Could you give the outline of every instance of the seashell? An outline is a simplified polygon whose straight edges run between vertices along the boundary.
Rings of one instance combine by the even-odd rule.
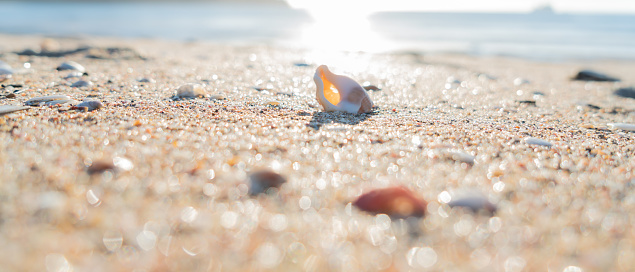
[[[28,107],[12,105],[3,105],[1,106],[0,107],[0,116],[23,110],[30,108]]]
[[[71,61],[68,61],[63,63],[56,68],[59,71],[68,70],[72,70],[82,72],[82,73],[85,72],[85,68],[81,65],[75,62]]]
[[[333,74],[326,65],[322,65],[317,68],[314,77],[314,81],[316,85],[316,96],[317,100],[327,112],[338,111],[346,112],[355,114],[360,113],[366,113],[372,111],[373,103],[363,87],[353,79],[345,76]]]
[[[72,84],[71,87],[75,87],[79,88],[84,87],[89,87],[93,85],[94,84],[90,81],[87,81],[81,80]]]
[[[375,214],[386,214],[390,216],[402,218],[413,216],[414,217],[422,217],[424,216],[427,203],[409,190],[404,187],[389,187],[391,188],[378,189],[368,192],[360,196],[360,197],[352,203],[361,210]]]
[[[552,143],[549,142],[544,140],[532,137],[528,137],[524,139],[527,144],[530,145],[538,145],[550,147],[552,146]]]
[[[204,89],[205,85],[192,83],[188,83],[188,84],[181,85],[177,90],[176,97],[179,98],[191,98],[202,97],[206,94]]]
[[[70,100],[70,97],[65,95],[54,95],[50,96],[45,96],[32,98],[26,101],[24,105],[31,106],[38,106],[41,104],[56,100]]]
[[[285,178],[279,174],[272,171],[266,170],[258,171],[250,174],[250,182],[249,195],[256,195],[261,193],[265,193],[267,191],[271,188],[279,188],[282,184],[286,182]]]
[[[103,106],[103,105],[100,101],[94,100],[86,100],[88,101],[84,101],[74,107],[80,108],[84,108],[84,107],[89,111],[91,111],[102,108]]]
[[[608,123],[607,125],[610,129],[614,130],[617,129],[629,131],[635,131],[635,124],[621,123]]]
[[[476,213],[480,210],[486,211],[491,214],[495,213],[497,209],[496,205],[492,203],[485,197],[481,195],[468,195],[470,196],[461,197],[451,201],[447,204],[452,208],[457,207],[469,208],[472,212]]]

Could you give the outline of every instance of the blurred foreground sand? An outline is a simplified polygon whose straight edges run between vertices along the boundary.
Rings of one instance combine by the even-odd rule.
[[[634,100],[612,95],[617,88],[635,85],[635,62],[612,61],[548,63],[506,58],[447,55],[338,53],[257,46],[237,46],[145,40],[95,39],[55,39],[56,50],[72,50],[86,44],[95,48],[62,57],[20,56],[11,52],[40,48],[42,37],[0,35],[0,58],[17,72],[2,85],[0,105],[19,105],[36,96],[65,94],[79,101],[89,98],[104,102],[105,108],[90,112],[73,111],[66,106],[36,107],[0,117],[0,266],[5,271],[324,271],[628,271],[635,267],[635,196],[633,132],[607,129],[607,123],[635,123]],[[322,112],[315,99],[314,70],[320,64],[330,65],[331,70],[382,89],[368,92],[378,108],[371,114],[357,115]],[[366,214],[348,204],[365,191],[393,185],[404,185],[429,202],[425,218],[404,220]],[[248,173],[263,168],[278,172],[289,181],[271,195],[249,196]],[[483,195],[499,208],[493,215],[448,207],[448,201],[467,195]],[[95,83],[91,88],[71,88],[77,78],[66,80],[67,71],[54,70],[60,63],[73,60],[87,68],[83,79]],[[623,79],[618,83],[570,81],[571,76],[586,67]],[[207,97],[180,101],[171,100],[178,86],[187,83],[206,84]],[[125,158],[133,165],[89,175],[87,167],[116,158]],[[553,147],[526,144],[527,136],[547,140]],[[473,155],[473,163],[451,154]]]

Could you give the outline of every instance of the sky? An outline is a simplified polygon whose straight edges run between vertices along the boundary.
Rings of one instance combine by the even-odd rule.
[[[354,10],[364,13],[380,11],[442,11],[465,12],[528,12],[539,6],[550,4],[556,12],[577,13],[628,13],[635,14],[635,0],[532,0],[445,0],[441,1],[437,0],[322,0],[318,1],[314,0],[286,0],[292,7],[299,8],[305,8],[311,10],[323,10],[330,9],[331,11],[339,9],[351,12]]]

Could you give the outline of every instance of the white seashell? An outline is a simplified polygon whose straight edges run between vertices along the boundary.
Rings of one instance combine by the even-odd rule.
[[[73,70],[81,72],[85,72],[85,68],[81,65],[77,63],[72,61],[68,61],[63,63],[56,68],[58,71],[69,70]]]
[[[31,99],[30,99],[25,102],[25,105],[30,106],[37,106],[43,103],[46,103],[50,101],[59,100],[70,100],[70,97],[65,95],[53,95],[51,96],[36,97]]]
[[[192,98],[201,97],[205,95],[205,91],[204,89],[205,85],[192,83],[181,85],[177,90],[176,96],[179,98]]]
[[[330,71],[326,65],[322,65],[317,68],[314,76],[314,80],[316,85],[316,96],[317,100],[327,112],[338,111],[353,113],[353,114],[370,112],[374,104],[362,86],[354,80],[348,77],[334,74]]]
[[[71,87],[79,87],[77,88],[85,87],[89,87],[93,85],[94,84],[90,81],[87,81],[81,80],[72,84]]]
[[[552,146],[552,143],[549,142],[544,140],[532,137],[527,137],[526,139],[525,137],[525,142],[529,145],[535,145],[548,146],[548,147]]]
[[[616,129],[618,129],[630,131],[635,131],[635,124],[621,123],[607,123],[608,127],[613,130]]]
[[[86,107],[89,110],[87,111],[91,111],[102,108],[103,106],[103,105],[100,101],[94,100],[86,100],[88,101],[84,101],[77,105],[75,106],[78,108]]]
[[[28,109],[28,107],[11,105],[4,105],[0,106],[0,116],[1,116],[12,113],[14,112],[23,110]]]

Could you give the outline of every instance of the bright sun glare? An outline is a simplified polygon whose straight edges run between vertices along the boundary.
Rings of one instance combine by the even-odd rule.
[[[375,0],[371,0],[366,2],[333,0],[310,1],[296,0],[287,0],[293,8],[305,9],[315,21],[303,30],[301,40],[303,46],[313,50],[311,57],[313,62],[330,63],[348,70],[357,70],[363,68],[364,63],[346,63],[343,59],[343,52],[355,52],[359,51],[370,52],[380,52],[390,48],[389,42],[373,31],[368,17],[377,10],[373,9]]]

